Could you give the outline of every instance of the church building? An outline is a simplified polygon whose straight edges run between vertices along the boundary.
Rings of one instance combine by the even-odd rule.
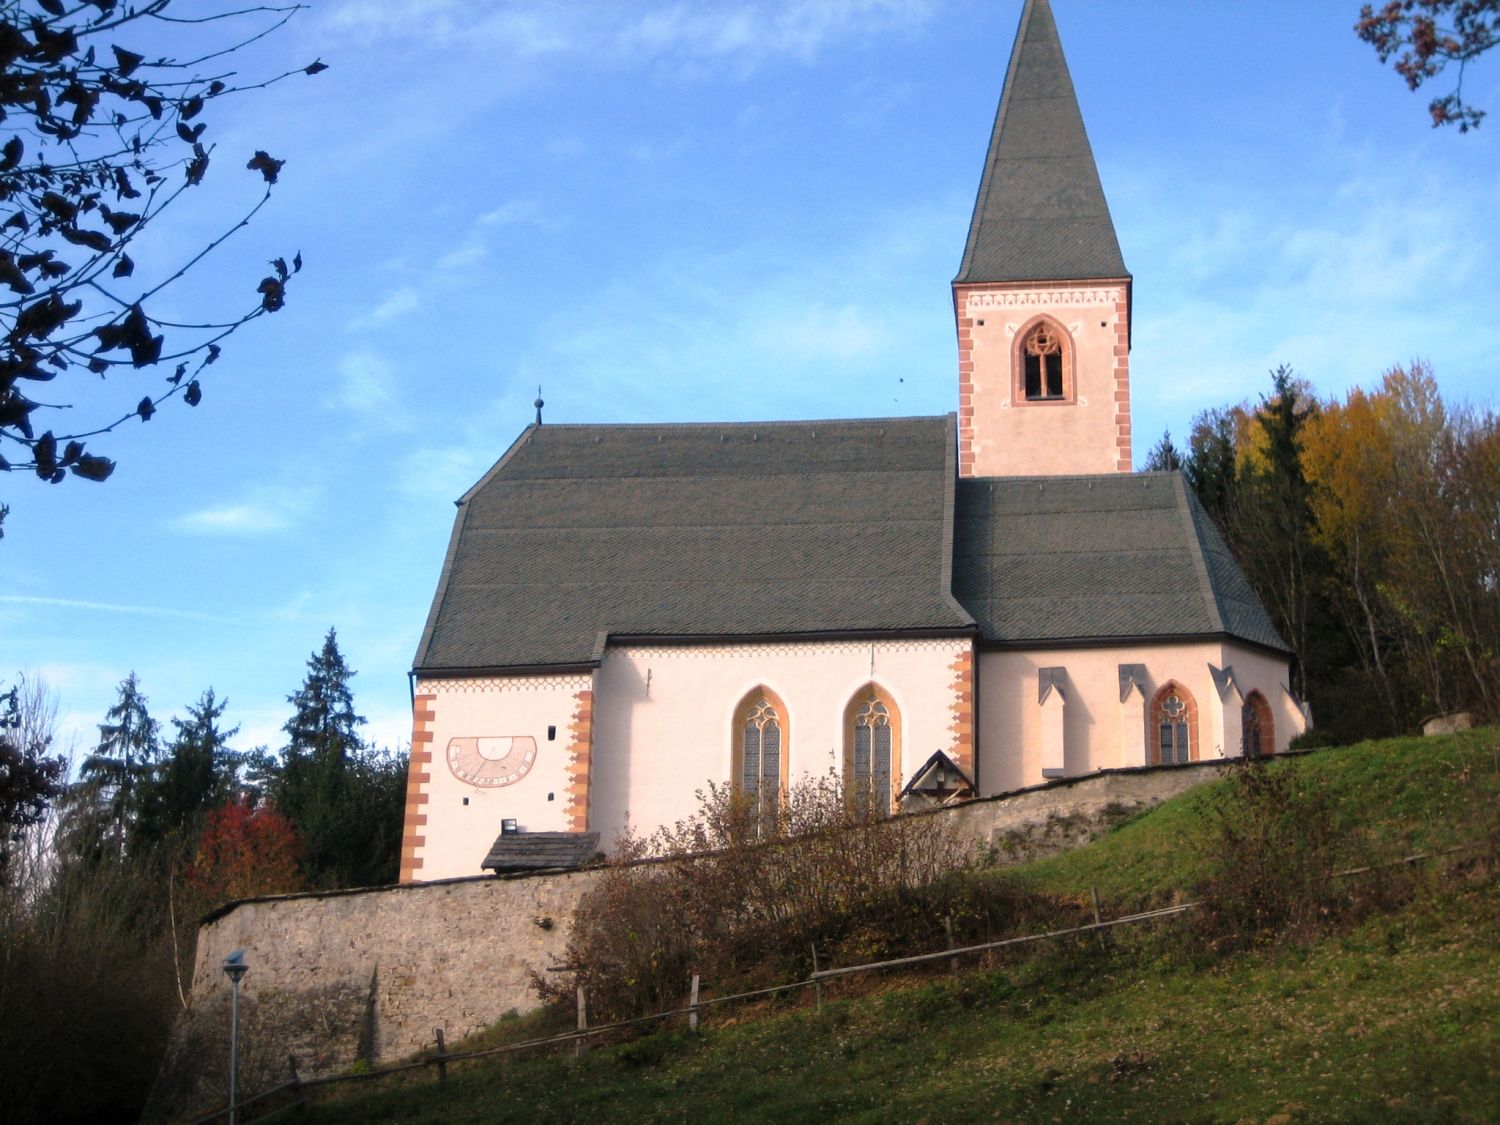
[[[1129,354],[1132,290],[1047,0],[1025,2],[953,291],[958,344],[957,410],[948,416],[719,424],[543,425],[539,416],[462,499],[413,668],[414,721],[401,868],[403,883],[504,870],[505,843],[609,845],[627,822],[640,834],[696,812],[695,791],[725,781],[756,802],[777,802],[798,777],[834,771],[893,812],[1110,769],[1279,752],[1308,725],[1289,688],[1291,653],[1180,473],[1132,473]]]

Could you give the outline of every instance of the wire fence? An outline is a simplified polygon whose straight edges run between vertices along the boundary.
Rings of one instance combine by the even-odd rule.
[[[1204,905],[1197,900],[1109,919],[1102,919],[1097,889],[1092,891],[1094,921],[1088,924],[962,946],[953,945],[951,924],[947,949],[847,966],[818,968],[816,947],[812,947],[813,970],[807,978],[749,991],[699,999],[700,979],[695,973],[689,987],[690,1002],[680,1007],[592,1026],[587,1023],[588,1007],[582,985],[577,989],[577,1029],[527,1040],[458,1052],[446,1051],[443,1029],[434,1029],[434,1052],[402,1063],[304,1079],[298,1076],[295,1058],[288,1058],[291,1079],[192,1122],[197,1125],[233,1120],[239,1125],[256,1125],[273,1120],[304,1104],[306,1092],[322,1087],[389,1077],[411,1071],[434,1068],[440,1083],[445,1082],[449,1065],[518,1052],[574,1044],[576,1057],[584,1056],[591,1038],[672,1019],[685,1018],[690,1031],[698,1031],[701,1014],[711,1008],[814,988],[821,1007],[823,983],[860,974],[912,967],[948,960],[957,974],[960,959],[1018,946],[1104,932],[1115,928],[1174,918]],[[1402,857],[1391,861],[1329,872],[1328,879],[1334,880],[1468,852],[1492,846],[1482,841]],[[290,1100],[251,1119],[244,1112],[285,1096]]]

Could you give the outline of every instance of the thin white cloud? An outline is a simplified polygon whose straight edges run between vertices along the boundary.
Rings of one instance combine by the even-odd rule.
[[[533,224],[541,222],[541,208],[534,200],[518,199],[507,201],[480,216],[476,223],[481,226],[506,225],[527,223]]]
[[[210,623],[225,623],[231,619],[220,616],[201,612],[170,607],[89,601],[85,600],[13,595],[0,595],[0,604],[25,605],[96,612],[101,612],[186,620]],[[49,670],[46,677],[51,681],[58,671],[55,667]]]
[[[177,517],[169,522],[170,529],[180,533],[192,535],[256,537],[279,534],[289,530],[308,514],[316,498],[315,490],[307,488],[276,489],[267,487],[254,489],[244,498],[238,501],[209,507]]]
[[[735,62],[744,71],[777,57],[809,64],[832,47],[909,29],[931,18],[934,0],[744,0],[738,3],[666,3],[651,7],[585,0],[550,4],[490,3],[479,5],[452,0],[343,0],[326,10],[323,25],[328,35],[346,37],[364,45],[399,40],[408,51],[414,43],[445,50],[464,49],[502,55],[513,61],[562,56],[594,62],[635,64],[665,59],[687,64]],[[683,73],[693,76],[709,72],[689,66]]]
[[[624,29],[617,41],[626,52],[645,52],[718,60],[733,58],[751,62],[779,56],[810,63],[834,41],[869,38],[922,21],[930,14],[932,4],[913,0],[795,0],[789,3],[746,3],[723,6],[676,4],[646,13]]]
[[[496,451],[493,446],[494,430],[484,426],[472,435],[472,440],[458,440],[451,446],[416,449],[405,455],[398,475],[397,487],[403,495],[417,499],[436,501],[459,499],[495,461]]]
[[[476,264],[488,257],[488,247],[478,238],[471,238],[437,260],[437,268],[442,271],[452,271]]]
[[[822,359],[847,360],[864,357],[889,344],[889,335],[867,311],[855,305],[847,304],[834,310],[815,304],[794,312],[790,318],[769,320],[753,330],[755,340],[773,355],[790,356],[799,361]]]
[[[514,56],[534,56],[575,50],[585,9],[577,4],[540,7],[508,4],[477,5],[456,0],[345,0],[327,9],[324,25],[327,31],[367,44],[395,38],[409,43],[419,41],[439,46],[499,47]]]
[[[388,414],[395,400],[395,378],[390,363],[382,357],[368,351],[358,351],[345,355],[339,362],[340,386],[338,395],[330,405],[362,414]]]
[[[355,318],[349,325],[350,331],[359,330],[398,319],[416,310],[421,306],[421,296],[415,288],[410,286],[401,286],[385,295],[373,309]]]

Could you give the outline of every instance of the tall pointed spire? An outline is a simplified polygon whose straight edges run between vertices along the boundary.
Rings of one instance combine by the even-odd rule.
[[[1128,278],[1048,0],[1026,0],[996,117],[964,253],[955,284]]]

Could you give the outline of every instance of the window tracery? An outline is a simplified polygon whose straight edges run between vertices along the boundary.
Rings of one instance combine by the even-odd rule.
[[[1024,337],[1021,346],[1023,388],[1024,398],[1029,401],[1065,398],[1065,348],[1063,334],[1056,326],[1045,320],[1036,324]]]
[[[779,809],[786,773],[786,719],[784,705],[768,691],[761,689],[751,693],[740,707],[736,726],[734,775],[734,786],[737,792],[748,800],[760,816],[772,816]]]
[[[1196,759],[1196,706],[1190,694],[1177,683],[1168,683],[1158,693],[1152,707],[1152,759],[1154,764],[1184,764]]]
[[[852,800],[874,812],[885,814],[893,810],[895,786],[899,772],[899,715],[892,700],[880,689],[872,685],[855,694],[846,713],[845,785]]]

